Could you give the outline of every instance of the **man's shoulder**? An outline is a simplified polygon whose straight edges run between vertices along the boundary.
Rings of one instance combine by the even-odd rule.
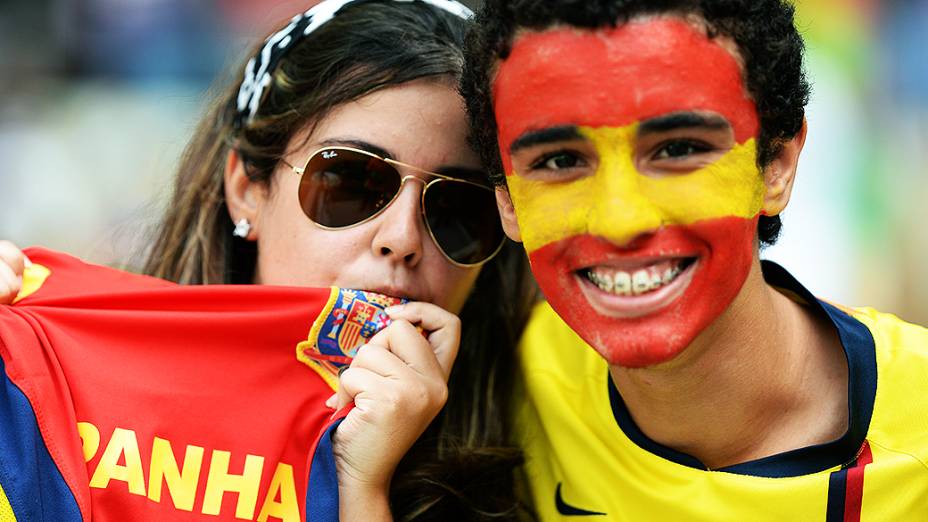
[[[553,340],[562,341],[574,341],[583,343],[582,339],[560,318],[547,301],[540,301],[533,308],[522,337],[522,344],[526,344],[529,341],[549,341]]]
[[[869,329],[874,336],[874,340],[878,343],[882,343],[885,348],[904,349],[928,355],[928,328],[908,322],[890,313],[881,312],[869,307],[851,308],[834,305],[862,323]]]
[[[575,382],[581,375],[594,376],[605,375],[607,366],[605,360],[573,330],[560,317],[547,302],[539,302],[534,308],[519,343],[518,360],[523,374],[546,378],[557,377],[560,382]]]
[[[528,357],[533,358],[567,350],[579,350],[583,352],[590,352],[595,356],[595,351],[556,313],[546,301],[541,301],[534,306],[519,343],[519,351],[523,358]]]
[[[928,426],[923,419],[928,419],[928,359],[928,329],[905,321],[894,315],[866,307],[856,308],[840,307],[849,315],[863,324],[872,335],[877,368],[876,393],[873,414],[868,433],[868,439],[882,446],[884,450],[912,456],[922,460],[928,459]]]
[[[880,380],[892,379],[897,372],[906,374],[913,370],[921,371],[923,376],[928,370],[928,328],[908,322],[890,313],[881,312],[869,307],[850,308],[838,305],[833,305],[864,325],[872,337]],[[927,389],[928,389],[928,379],[922,379]]]

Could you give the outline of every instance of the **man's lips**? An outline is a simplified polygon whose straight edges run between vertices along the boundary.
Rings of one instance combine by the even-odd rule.
[[[703,246],[679,229],[669,228],[639,237],[627,245],[617,245],[604,238],[586,235],[573,237],[559,246],[560,273],[575,283],[592,308],[600,315],[618,318],[636,318],[655,313],[670,305],[684,294],[700,265],[699,261],[706,253]]]
[[[701,257],[705,254],[703,246],[696,244],[677,229],[662,229],[656,233],[638,238],[627,245],[618,245],[602,237],[586,235],[576,236],[559,244],[556,256],[562,268],[572,272],[602,267],[631,272],[641,269],[646,269],[661,262],[682,259],[693,259]]]
[[[695,257],[681,257],[677,258],[666,258],[647,260],[630,260],[626,262],[607,265],[599,265],[577,271],[578,275],[586,278],[596,286],[605,292],[623,296],[636,296],[657,290],[671,283],[695,261]]]
[[[605,316],[617,318],[637,318],[658,312],[670,305],[683,295],[690,284],[699,265],[698,258],[673,258],[661,260],[647,265],[641,265],[633,272],[601,266],[575,272],[573,276],[586,299],[597,313]]]

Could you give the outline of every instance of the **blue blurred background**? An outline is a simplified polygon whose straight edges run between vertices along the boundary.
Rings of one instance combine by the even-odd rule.
[[[156,222],[168,194],[176,161],[205,107],[212,86],[227,80],[255,43],[313,1],[224,0],[5,0],[0,15],[0,196],[0,236],[22,245],[41,244],[97,262],[132,267],[141,257],[149,228]],[[928,325],[928,234],[923,229],[928,213],[928,0],[799,0],[799,24],[808,44],[808,68],[815,88],[808,114],[810,133],[780,243],[765,252],[763,256],[783,263],[819,296],[852,305],[870,305]]]

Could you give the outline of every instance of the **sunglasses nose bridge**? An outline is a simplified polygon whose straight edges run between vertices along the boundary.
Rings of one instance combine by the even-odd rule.
[[[398,198],[404,187],[407,181],[416,181],[422,183],[422,189],[419,195],[419,211],[424,225],[429,235],[435,244],[439,245],[438,241],[435,236],[428,221],[426,207],[426,193],[430,187],[442,179],[427,180],[414,175],[406,175],[401,178],[400,186],[395,198]],[[447,257],[440,245],[439,250]]]
[[[422,183],[423,187],[420,196],[420,200],[422,200],[420,204],[420,209],[424,214],[424,196],[425,190],[430,184],[430,182],[414,175],[408,175],[401,177],[400,185],[395,197],[399,197],[399,195],[402,191],[407,181],[416,181]]]
[[[396,192],[390,202],[384,208],[392,205],[396,200],[400,198],[407,181],[417,181],[423,184],[423,188],[418,197],[419,203],[419,210],[424,219],[425,210],[424,207],[424,198],[425,190],[430,183],[428,181],[414,175],[407,175],[405,176],[401,176],[399,185]]]
[[[424,185],[428,185],[428,181],[421,179],[421,178],[414,175],[406,175],[401,178],[401,182],[400,185],[401,189],[405,184],[407,180],[416,181],[420,182]]]

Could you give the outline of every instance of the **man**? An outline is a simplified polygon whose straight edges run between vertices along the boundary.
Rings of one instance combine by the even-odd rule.
[[[817,300],[780,266],[759,262],[759,246],[775,241],[806,135],[804,108],[810,91],[802,70],[803,43],[793,23],[793,8],[780,0],[710,1],[489,1],[478,18],[470,44],[464,90],[473,121],[475,143],[498,176],[498,202],[508,236],[524,244],[547,303],[536,310],[522,343],[520,377],[528,398],[516,415],[517,436],[526,451],[528,490],[542,520],[570,515],[606,515],[612,520],[926,520],[928,510],[928,331],[869,309],[849,310]]]

